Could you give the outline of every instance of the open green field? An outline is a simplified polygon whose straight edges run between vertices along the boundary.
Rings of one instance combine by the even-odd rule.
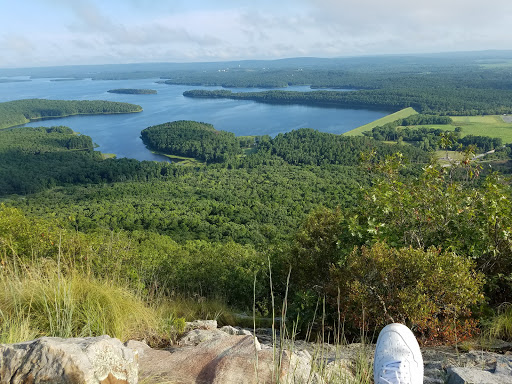
[[[484,136],[501,138],[504,144],[512,143],[512,123],[504,121],[502,116],[494,115],[488,115],[484,116],[451,116],[453,123],[448,125],[421,125],[426,127],[452,131],[457,127],[462,128],[461,135],[462,137],[468,135]]]
[[[462,153],[458,151],[453,151],[440,150],[436,151],[435,156],[440,164],[443,165],[450,165],[454,161],[458,162],[459,161],[463,160],[464,157]]]
[[[392,114],[386,116],[372,122],[359,127],[345,133],[342,135],[349,136],[357,136],[362,135],[362,132],[369,131],[373,128],[378,126],[382,126],[388,123],[393,122],[399,119],[402,119],[418,113],[411,107],[400,110]]]
[[[449,125],[438,125],[428,126],[431,127],[440,128],[446,130],[453,130],[457,127],[461,127],[462,131],[461,132],[462,136],[471,135],[487,136],[492,137],[501,138],[504,144],[508,143],[512,143],[512,123],[504,121],[503,116],[493,115],[488,115],[484,116],[452,116],[453,124]]]
[[[480,67],[486,69],[499,69],[508,68],[512,67],[512,60],[508,59],[505,59],[500,61],[492,63],[486,63],[480,64]]]
[[[447,125],[421,125],[426,127],[452,131],[457,127],[462,128],[461,135],[463,136],[470,135],[485,136],[501,138],[504,144],[508,143],[512,143],[512,116],[489,115],[483,116],[450,116],[454,123]],[[388,123],[413,115],[417,113],[413,108],[407,108],[384,117],[345,133],[344,135],[353,136],[362,135],[362,132],[368,131],[377,126],[381,126]]]

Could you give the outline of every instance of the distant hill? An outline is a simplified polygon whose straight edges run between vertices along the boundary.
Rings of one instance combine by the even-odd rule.
[[[512,50],[491,50],[487,51],[461,52],[452,52],[425,54],[408,54],[323,58],[309,57],[287,58],[272,60],[247,60],[218,62],[184,63],[150,63],[64,66],[25,68],[0,68],[0,76],[8,77],[17,76],[49,77],[61,78],[65,77],[90,78],[102,77],[106,74],[137,73],[136,78],[148,78],[164,76],[171,71],[194,70],[216,70],[228,68],[325,68],[338,69],[363,65],[375,66],[392,65],[401,65],[409,63],[438,64],[477,62],[479,60],[504,59],[512,59]]]

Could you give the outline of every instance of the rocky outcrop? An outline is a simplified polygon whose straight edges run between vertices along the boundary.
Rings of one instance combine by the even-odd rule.
[[[65,339],[49,337],[45,337],[32,341],[14,344],[0,344],[0,384],[44,383],[61,384],[136,384],[138,379],[138,365],[136,352],[122,344],[119,340],[105,336],[99,337]]]
[[[140,342],[130,342],[126,345],[138,351],[140,379],[148,383],[169,382],[185,384],[192,383],[232,384],[283,383],[320,383],[316,376],[311,374],[311,356],[306,352],[297,353],[285,352],[280,353],[269,346],[262,346],[254,336],[233,328],[226,328],[222,330],[213,330],[197,329],[189,331],[180,339],[178,347],[167,350],[155,350]]]
[[[298,340],[284,341],[282,347],[269,330],[257,330],[257,338],[250,331],[234,327],[216,328],[216,322],[195,322],[187,324],[188,331],[181,337],[177,346],[164,350],[151,349],[145,342],[130,341],[122,345],[120,341],[108,337],[69,339],[43,338],[30,342],[7,345],[0,345],[0,383],[56,383],[133,384],[140,380],[145,384],[169,383],[184,384],[192,383],[235,384],[279,383],[284,384],[318,384],[344,382],[356,382],[356,375],[371,375],[371,366],[374,346],[366,344],[335,345],[310,343]],[[493,349],[501,353],[486,351],[474,351],[463,353],[451,347],[422,348],[424,363],[424,384],[460,384],[464,383],[485,384],[512,383],[512,354],[508,351],[512,345]]]

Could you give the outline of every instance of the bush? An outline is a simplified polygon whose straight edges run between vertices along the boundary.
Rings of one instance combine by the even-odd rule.
[[[383,243],[378,243],[370,247],[356,248],[348,257],[344,266],[331,267],[330,298],[334,301],[339,299],[346,319],[358,328],[379,328],[390,322],[399,322],[408,324],[420,332],[425,343],[441,340],[450,342],[472,335],[476,330],[476,323],[466,321],[471,314],[471,306],[482,300],[483,275],[474,271],[474,263],[470,260],[450,252],[442,252],[433,248],[426,250],[407,248],[398,249],[389,247]]]

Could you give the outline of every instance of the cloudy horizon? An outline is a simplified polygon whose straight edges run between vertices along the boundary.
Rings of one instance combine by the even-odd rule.
[[[338,57],[389,54],[410,54],[483,50],[512,50],[512,30],[507,19],[512,9],[512,2],[505,0],[491,0],[487,2],[472,0],[435,0],[419,3],[403,0],[390,0],[384,3],[374,0],[359,0],[357,4],[342,0],[261,0],[257,2],[226,0],[211,1],[201,0],[152,1],[148,0],[25,0],[18,2],[1,1],[0,22],[0,68],[90,64],[112,64],[158,62],[194,62],[284,58],[291,57]]]

